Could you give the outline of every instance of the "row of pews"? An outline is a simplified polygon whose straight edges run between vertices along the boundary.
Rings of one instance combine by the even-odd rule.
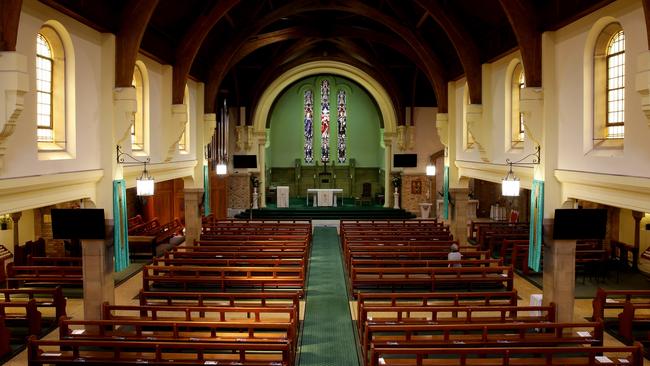
[[[137,304],[127,305],[102,304],[102,320],[78,320],[61,317],[59,327],[60,340],[39,340],[32,336],[29,342],[29,365],[82,363],[107,364],[162,364],[187,365],[191,364],[214,365],[218,364],[257,365],[291,365],[295,363],[300,311],[300,299],[303,295],[311,241],[311,222],[285,224],[264,222],[216,221],[204,222],[202,237],[196,243],[172,248],[161,257],[143,268],[142,285]]]
[[[407,221],[341,221],[341,246],[350,289],[357,300],[357,328],[362,358],[365,365],[445,365],[643,365],[642,349],[639,344],[621,347],[603,347],[603,322],[598,319],[590,322],[568,323],[557,322],[555,305],[535,306],[519,306],[512,280],[512,266],[491,258],[491,247],[455,242],[446,227],[432,220],[424,221],[411,220]],[[444,260],[452,244],[458,245],[463,256],[459,261]],[[388,252],[393,256],[376,255]]]
[[[621,340],[629,345],[639,342],[644,346],[644,352],[646,356],[650,355],[650,290],[606,290],[599,288],[592,303],[593,311],[592,316],[592,320],[596,320],[603,321],[607,327],[613,329]]]
[[[159,255],[158,251],[160,246],[170,242],[173,247],[173,238],[183,236],[184,226],[180,220],[176,218],[169,222],[165,223],[161,223],[157,217],[146,222],[140,214],[128,219],[129,252],[131,257],[144,256],[148,258],[155,257]]]

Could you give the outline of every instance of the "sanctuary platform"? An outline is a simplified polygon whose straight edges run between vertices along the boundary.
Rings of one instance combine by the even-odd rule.
[[[398,209],[379,207],[352,207],[348,206],[340,207],[307,207],[279,208],[270,207],[252,210],[252,219],[281,219],[294,220],[299,219],[322,220],[361,219],[409,219],[417,217],[412,213],[402,209]],[[247,210],[235,216],[236,218],[247,219],[251,218],[251,210]]]

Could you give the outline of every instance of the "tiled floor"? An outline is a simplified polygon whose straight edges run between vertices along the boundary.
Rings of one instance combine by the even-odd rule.
[[[142,286],[142,278],[141,274],[137,274],[116,288],[115,293],[115,300],[116,304],[137,304],[138,302],[134,298],[138,293]],[[537,293],[541,293],[541,291],[524,279],[516,275],[514,285],[518,293],[521,298],[520,305],[528,305],[531,294]],[[575,299],[574,321],[579,322],[584,322],[586,317],[591,316],[592,311],[591,299]],[[67,311],[68,315],[76,319],[83,319],[83,300],[79,299],[69,299],[67,305]],[[22,366],[27,365],[27,352],[23,351],[4,365],[10,366]],[[614,338],[605,332],[605,337],[604,342],[606,346],[622,345]],[[356,303],[351,301],[350,308],[352,312],[353,319],[356,318]],[[45,339],[54,339],[58,338],[58,332],[52,331]],[[650,361],[644,359],[644,366],[650,366]],[[301,304],[301,312],[304,312],[305,304]],[[304,313],[299,315],[302,321]]]

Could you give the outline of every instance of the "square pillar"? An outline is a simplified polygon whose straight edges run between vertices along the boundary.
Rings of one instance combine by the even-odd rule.
[[[451,216],[450,229],[455,239],[462,245],[467,244],[468,204],[469,196],[468,198],[469,188],[450,188],[451,201],[453,204],[452,206],[450,202]]]
[[[114,303],[113,252],[112,239],[96,240],[82,239],[83,261],[83,284],[84,306],[84,320],[97,320],[101,319],[101,304],[104,302]],[[112,228],[106,232],[113,233]]]
[[[557,322],[573,322],[575,290],[575,264],[576,240],[552,240],[553,224],[553,219],[544,219],[544,241],[543,290],[543,304],[547,305],[553,301],[557,307]]]

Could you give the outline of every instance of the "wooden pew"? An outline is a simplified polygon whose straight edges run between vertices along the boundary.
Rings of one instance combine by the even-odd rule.
[[[605,290],[599,287],[592,303],[593,310],[592,319],[594,321],[601,319],[607,322],[610,322],[605,319],[605,310],[612,309],[623,311],[625,303],[644,304],[650,304],[650,290]]]
[[[293,289],[304,291],[305,281],[305,269],[301,267],[217,267],[195,266],[148,266],[143,266],[143,289],[149,291],[152,286],[159,286],[164,284],[181,287],[185,290],[189,289],[191,285],[211,286],[221,291],[235,287],[244,287],[264,289],[272,288]]]
[[[65,284],[80,286],[83,284],[82,266],[18,266],[13,263],[8,263],[6,269],[7,277],[6,279],[8,288],[13,288],[35,286],[42,286],[53,287]]]
[[[154,258],[152,262],[152,266],[212,266],[221,267],[225,266],[242,267],[248,266],[253,267],[276,267],[280,266],[295,267],[305,267],[305,263],[302,258],[296,259],[277,258],[263,259],[238,259],[208,258],[170,258],[166,256],[162,258]]]
[[[650,323],[650,303],[641,304],[629,302],[624,302],[623,312],[619,314],[619,335],[630,345],[635,339],[633,331],[636,327],[637,330],[641,330],[643,325],[645,330]]]
[[[602,365],[615,366],[623,365],[630,366],[642,366],[644,362],[640,344],[629,347],[552,347],[488,348],[463,347],[443,348],[391,348],[377,347],[372,350],[369,366],[416,366],[435,365],[439,366],[466,365],[495,366],[510,365],[514,366],[549,365],[592,366]],[[598,360],[604,355],[606,359]]]
[[[245,366],[288,366],[292,364],[291,348],[290,343],[261,345],[246,343],[231,342],[227,343],[203,342],[133,342],[117,340],[105,341],[73,340],[37,340],[35,336],[28,339],[28,366],[51,365],[67,365],[73,363],[78,363],[112,365],[137,365],[141,364],[170,365],[200,365],[235,364]]]
[[[25,302],[0,302],[0,316],[3,317],[6,324],[14,324],[27,329],[27,333],[31,335],[40,335],[42,318],[41,313],[37,308],[36,299],[31,299]]]
[[[276,258],[289,259],[302,259],[306,264],[308,261],[308,257],[309,253],[305,250],[289,251],[277,252],[279,251],[260,251],[256,252],[248,251],[232,251],[216,250],[208,246],[180,246],[171,249],[165,253],[165,257],[170,258],[194,258],[198,259],[203,258],[240,259],[272,259]]]
[[[379,293],[365,292],[359,292],[357,302],[357,319],[361,318],[360,314],[362,309],[366,306],[385,306],[414,305],[463,306],[477,306],[481,305],[486,306],[516,306],[518,298],[517,291],[513,290],[511,291],[483,292],[425,292],[421,293],[415,292],[391,293],[377,292]]]
[[[393,259],[353,259],[351,261],[351,268],[390,268],[413,267],[447,267],[459,264],[463,267],[488,267],[492,265],[498,266],[502,266],[502,259],[465,259],[457,261],[450,261],[446,259],[436,260],[421,260],[415,259],[411,260]]]
[[[355,295],[358,289],[373,286],[383,288],[394,288],[398,286],[411,286],[428,287],[432,292],[445,285],[463,286],[470,289],[476,285],[492,284],[509,290],[513,290],[513,272],[511,266],[493,266],[491,267],[424,267],[392,268],[352,268],[350,275],[351,292]]]
[[[0,301],[7,303],[25,303],[31,300],[34,300],[37,308],[54,308],[56,320],[66,315],[66,299],[63,295],[62,288],[58,286],[54,288],[30,289],[0,289]]]
[[[264,306],[259,307],[251,306],[181,306],[165,305],[161,306],[149,305],[112,305],[108,303],[102,303],[102,320],[121,320],[186,321],[235,322],[247,321],[251,323],[293,323],[296,335],[298,328],[298,309],[292,307]]]
[[[30,266],[73,266],[82,267],[82,257],[37,257],[28,255],[27,260],[27,265]]]
[[[140,305],[195,306],[224,306],[243,307],[247,306],[260,307],[293,307],[297,309],[297,313],[300,314],[300,307],[299,292],[295,291],[289,292],[235,292],[231,293],[217,292],[171,292],[149,291],[140,290],[138,297]]]
[[[414,324],[477,324],[526,322],[531,323],[552,322],[556,320],[556,305],[552,303],[547,306],[458,306],[420,305],[365,306],[361,308],[358,322],[359,334],[363,335],[367,324],[379,325],[384,324],[401,324],[405,325]]]
[[[4,317],[0,315],[0,357],[8,354],[12,351],[11,346],[11,330],[6,326]]]
[[[241,343],[261,345],[280,344],[290,343],[290,353],[295,354],[297,342],[296,325],[290,322],[282,323],[274,323],[239,321],[222,322],[198,321],[132,320],[74,320],[62,318],[59,327],[59,340],[110,340],[160,342],[216,342],[224,344],[231,343]]]
[[[451,325],[401,325],[367,324],[361,340],[362,344],[362,353],[367,363],[372,348],[446,347],[457,347],[461,345],[465,347],[504,347],[508,348],[521,347],[550,346],[603,346],[603,322],[583,323],[557,323],[543,322],[541,323],[506,323]]]

